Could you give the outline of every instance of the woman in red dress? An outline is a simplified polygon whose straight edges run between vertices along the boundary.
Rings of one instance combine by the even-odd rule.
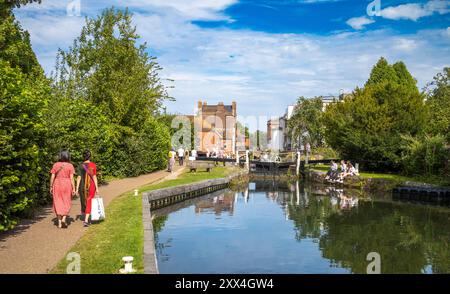
[[[68,151],[63,151],[60,153],[60,157],[59,161],[54,164],[51,170],[50,188],[50,192],[53,197],[53,208],[57,216],[58,220],[58,228],[67,228],[66,218],[69,213],[71,208],[71,204],[72,196],[75,192],[75,187],[73,178],[74,172],[74,168],[70,162],[70,155]]]
[[[84,217],[83,225],[86,227],[89,226],[89,217],[91,213],[92,201],[94,197],[98,192],[97,171],[95,163],[90,161],[91,157],[91,153],[88,149],[84,153],[84,162],[78,167],[77,176],[76,194],[80,196],[81,206],[81,212]]]

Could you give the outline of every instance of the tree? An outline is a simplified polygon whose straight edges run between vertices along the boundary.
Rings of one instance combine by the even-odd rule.
[[[427,103],[430,113],[430,118],[427,124],[427,132],[433,135],[441,134],[446,137],[447,142],[450,143],[450,68],[444,68],[442,73],[438,73],[434,78],[432,82],[428,84],[426,88],[427,92]]]
[[[385,58],[381,57],[372,69],[370,76],[368,80],[365,85],[366,86],[382,85],[383,83],[397,82],[397,75],[395,69],[391,66],[389,64]]]
[[[31,47],[30,40],[28,32],[22,30],[18,22],[16,21],[11,9],[8,5],[7,7],[1,6],[0,11],[2,21],[0,24],[0,60],[8,61],[11,67],[19,67],[23,73],[35,75],[41,78],[43,77],[43,71],[37,60],[36,56]]]
[[[158,112],[163,101],[168,98],[165,88],[160,81],[158,73],[161,68],[156,62],[154,57],[150,57],[146,51],[146,44],[137,47],[139,37],[136,33],[136,28],[132,26],[132,15],[127,10],[123,11],[112,8],[104,10],[97,19],[87,19],[80,36],[75,40],[73,46],[66,52],[60,50],[56,71],[56,79],[60,91],[64,92],[66,96],[75,99],[84,99],[100,106],[112,123],[121,126],[129,127],[136,131],[141,129],[146,118],[154,115]]]
[[[169,98],[158,74],[161,69],[154,57],[148,56],[146,44],[138,46],[139,37],[136,33],[136,28],[132,26],[132,15],[126,10],[122,11],[112,8],[104,10],[98,18],[87,19],[80,35],[67,51],[59,51],[54,79],[54,87],[59,96],[67,98],[73,101],[82,100],[101,110],[102,115],[106,116],[111,133],[110,138],[114,145],[110,158],[103,170],[112,175],[137,175],[160,168],[164,166],[170,138],[169,130],[160,122],[151,118],[160,114],[160,109],[164,100]]]
[[[388,64],[382,57],[379,62],[375,65],[364,89],[356,89],[350,97],[345,98],[343,102],[328,106],[323,118],[326,128],[326,141],[345,158],[356,160],[371,169],[400,169],[402,164],[402,153],[407,144],[406,136],[418,136],[423,130],[427,114],[423,96],[418,90],[412,77],[402,63],[397,63],[395,67]]]
[[[24,211],[40,197],[39,189],[41,166],[41,142],[46,132],[43,120],[43,115],[47,106],[49,91],[48,83],[41,79],[31,79],[22,73],[19,68],[13,67],[7,62],[0,60],[0,107],[0,184],[0,231],[11,229],[16,223],[16,216]]]
[[[417,82],[412,76],[407,69],[406,65],[401,61],[394,63],[392,67],[393,68],[396,74],[397,78],[397,83],[405,86],[409,88],[413,91],[418,91],[417,86],[416,87]]]
[[[304,97],[300,97],[297,101],[292,117],[288,120],[288,126],[290,134],[293,138],[301,138],[301,141],[305,143],[309,143],[314,146],[319,146],[323,144],[324,129],[322,121],[322,100],[320,96],[312,99],[307,99]]]

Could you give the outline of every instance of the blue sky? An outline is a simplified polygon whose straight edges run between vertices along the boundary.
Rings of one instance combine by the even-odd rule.
[[[168,111],[186,114],[193,113],[197,100],[202,99],[212,103],[237,101],[239,115],[270,116],[283,114],[287,105],[291,104],[300,96],[312,97],[318,95],[338,94],[341,88],[347,92],[364,84],[374,63],[383,55],[391,62],[403,60],[416,79],[421,88],[446,66],[450,66],[450,1],[446,0],[379,0],[381,9],[367,13],[367,6],[373,1],[359,0],[133,0],[127,1],[43,0],[41,5],[31,4],[15,11],[23,27],[30,32],[32,45],[47,73],[53,69],[57,48],[66,49],[78,35],[84,22],[84,16],[95,16],[103,9],[113,5],[120,8],[127,7],[134,13],[134,22],[143,41],[148,43],[150,53],[156,57],[163,68],[161,75],[168,86],[175,86],[169,91],[178,101],[167,103]],[[67,10],[68,3],[80,4],[80,17]]]

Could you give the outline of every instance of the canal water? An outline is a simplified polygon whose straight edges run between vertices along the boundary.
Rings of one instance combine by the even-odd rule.
[[[253,182],[243,191],[224,190],[165,208],[153,211],[157,260],[160,273],[240,273],[244,274],[259,273],[365,273],[379,269],[382,273],[450,273],[450,209],[446,207],[434,207],[422,204],[392,201],[390,195],[363,195],[358,191],[325,187],[312,187],[303,183]]]

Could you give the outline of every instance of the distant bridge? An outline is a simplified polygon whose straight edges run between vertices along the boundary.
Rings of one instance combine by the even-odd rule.
[[[249,160],[249,168],[251,173],[262,174],[283,174],[287,173],[290,168],[295,175],[297,167],[297,162],[293,161],[278,162],[255,160]],[[224,164],[228,162],[231,163],[236,163],[238,160],[231,158],[199,157],[195,160],[200,161],[210,161]],[[319,160],[308,160],[307,163],[312,165],[319,164],[329,164],[333,161],[337,162],[339,159],[321,159]],[[306,162],[306,160],[300,160],[300,165],[299,169],[301,173],[304,173]],[[239,160],[239,165],[246,165],[245,157],[243,160]]]

